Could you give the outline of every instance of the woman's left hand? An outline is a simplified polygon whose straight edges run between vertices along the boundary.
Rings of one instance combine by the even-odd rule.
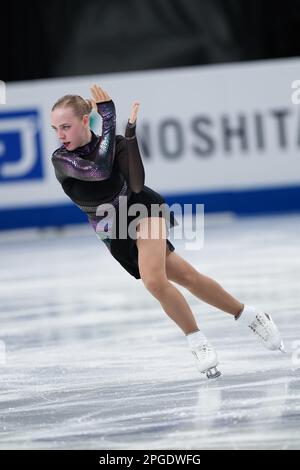
[[[137,102],[135,101],[132,106],[132,109],[131,114],[129,120],[130,123],[133,124],[136,122],[138,110],[139,110],[139,102]]]

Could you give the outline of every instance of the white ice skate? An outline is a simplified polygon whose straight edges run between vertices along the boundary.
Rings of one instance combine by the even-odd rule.
[[[253,332],[259,341],[267,348],[271,350],[279,350],[282,352],[286,352],[284,348],[283,342],[280,336],[278,329],[270,315],[254,307],[249,306],[245,305],[243,310],[239,317],[235,318],[239,324],[243,325],[249,328],[249,330]]]
[[[186,335],[187,339],[190,349],[194,356],[198,370],[202,373],[206,373],[207,378],[215,378],[220,377],[221,373],[216,367],[218,364],[218,360],[216,352],[212,345],[209,343],[204,335],[201,331],[197,331]]]

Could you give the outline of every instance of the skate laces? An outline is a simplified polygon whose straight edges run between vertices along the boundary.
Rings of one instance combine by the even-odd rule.
[[[194,355],[202,358],[206,358],[212,351],[212,348],[210,344],[208,343],[203,343],[202,345],[197,347],[192,351]]]
[[[267,314],[263,314],[257,313],[254,320],[247,326],[258,336],[264,341],[268,341],[272,334],[271,322],[271,318]]]

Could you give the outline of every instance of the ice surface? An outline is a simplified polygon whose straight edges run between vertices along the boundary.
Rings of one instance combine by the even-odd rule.
[[[1,383],[0,449],[300,449],[300,288],[300,215],[292,215],[238,219],[232,218],[206,218],[205,241],[203,251],[186,251],[183,241],[173,240],[177,252],[200,271],[216,279],[226,289],[243,302],[263,308],[272,315],[281,331],[288,354],[267,351],[233,321],[232,317],[202,302],[182,287],[177,286],[189,302],[200,326],[217,349],[220,361],[221,378],[209,381],[197,371],[183,334],[164,312],[159,303],[144,287],[142,281],[131,277],[109,254],[107,249],[88,226],[60,233],[55,231],[6,233],[0,235]]]

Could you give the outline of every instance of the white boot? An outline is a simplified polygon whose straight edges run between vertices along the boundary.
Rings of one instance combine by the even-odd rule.
[[[245,305],[243,310],[240,314],[235,320],[237,320],[239,324],[249,328],[249,330],[253,332],[259,341],[267,348],[271,350],[279,350],[285,352],[283,343],[282,341],[277,327],[269,314],[267,314],[257,308]]]
[[[208,341],[204,334],[200,331],[197,331],[186,335],[189,347],[195,358],[197,367],[201,373],[206,373],[207,378],[216,378],[222,374],[215,368],[218,364],[218,360],[216,352],[212,345]]]

